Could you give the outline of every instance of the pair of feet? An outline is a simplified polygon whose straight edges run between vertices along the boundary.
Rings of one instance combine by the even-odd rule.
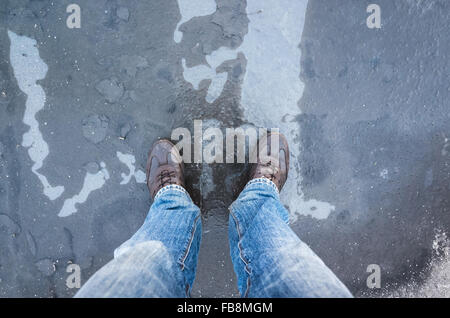
[[[178,185],[184,187],[184,167],[182,159],[175,145],[167,139],[163,139],[155,142],[149,154],[147,165],[147,184],[153,200],[159,190],[165,186],[170,185]],[[284,135],[277,133],[269,133],[258,140],[258,147],[254,151],[260,150],[256,154],[257,161],[250,175],[249,181],[256,178],[266,178],[272,181],[280,192],[287,178],[289,167],[289,152],[287,140]],[[278,142],[274,139],[271,137],[278,138]]]

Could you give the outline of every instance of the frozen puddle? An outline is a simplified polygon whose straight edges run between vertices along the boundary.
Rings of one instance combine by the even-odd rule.
[[[64,186],[51,186],[46,177],[38,172],[49,153],[49,146],[45,141],[39,128],[39,123],[36,119],[36,114],[45,107],[46,96],[42,87],[36,83],[39,80],[44,79],[48,71],[48,67],[40,57],[35,40],[24,36],[20,36],[9,30],[8,35],[11,42],[10,55],[11,64],[20,89],[27,95],[23,122],[31,128],[23,136],[22,146],[28,148],[28,153],[31,159],[34,163],[32,167],[32,172],[37,175],[44,188],[43,192],[50,200],[54,200],[60,197],[64,191]],[[81,191],[77,195],[65,200],[58,216],[63,217],[69,216],[77,212],[77,204],[83,204],[88,198],[90,193],[103,187],[106,182],[110,177],[104,162],[100,163],[100,170],[94,173],[87,171]],[[122,179],[121,184],[128,184],[133,176],[138,183],[145,183],[145,173],[135,168],[135,156],[118,152],[117,158],[129,168],[129,175],[121,173]]]
[[[200,65],[190,68],[186,67],[185,59],[182,59],[183,73],[184,79],[193,85],[194,89],[198,90],[201,81],[207,79],[211,80],[207,93],[206,100],[209,103],[214,102],[221,94],[227,79],[228,73],[225,72],[217,73],[215,69],[228,60],[233,60],[237,58],[237,51],[222,47],[205,57],[210,66],[204,65]]]
[[[98,172],[94,173],[87,172],[84,181],[82,188],[79,194],[76,195],[69,199],[65,200],[64,204],[58,215],[60,217],[66,217],[71,215],[77,212],[76,204],[82,204],[87,200],[90,193],[103,187],[106,182],[110,177],[108,172],[106,168],[106,164],[102,161],[100,164],[100,169]]]
[[[130,154],[124,154],[118,151],[116,154],[118,159],[127,166],[129,170],[129,174],[121,173],[122,181],[119,183],[122,185],[128,184],[131,180],[134,177],[137,183],[145,183],[146,181],[146,175],[143,171],[139,170],[136,170],[135,165],[136,160],[134,156]]]
[[[224,73],[217,74],[215,69],[227,60],[236,58],[238,52],[242,52],[247,60],[247,67],[242,86],[241,105],[243,109],[245,120],[259,127],[278,128],[286,135],[290,146],[291,156],[289,177],[281,195],[282,200],[289,208],[293,221],[299,215],[308,215],[320,219],[325,219],[336,208],[331,204],[313,199],[307,200],[304,195],[301,186],[302,178],[299,165],[300,146],[299,142],[300,128],[295,119],[301,112],[297,104],[303,94],[304,86],[299,77],[301,53],[299,46],[304,25],[307,4],[308,0],[283,0],[273,1],[247,0],[247,14],[250,21],[248,33],[244,38],[242,45],[235,50],[221,48],[205,58],[211,67],[202,65],[191,68],[187,68],[183,59],[183,77],[197,89],[202,79],[212,79],[206,100],[210,103],[220,96],[227,77]],[[213,7],[203,2],[203,6],[191,5],[188,16],[182,9],[185,1],[178,0],[183,22],[194,17],[214,13],[207,11]]]
[[[205,56],[208,65],[198,65],[191,68],[187,68],[185,59],[182,59],[183,75],[184,79],[193,85],[194,89],[198,91],[200,82],[207,79],[211,80],[207,93],[206,100],[208,103],[212,103],[220,96],[227,81],[228,73],[224,72],[216,73],[216,69],[224,62],[228,60],[233,60],[237,58],[237,51],[228,48],[222,47],[208,55]],[[178,0],[178,3],[182,17],[174,33],[174,41],[178,43],[181,42],[182,34],[179,30],[179,26],[184,23],[195,17],[209,15],[213,14],[216,10],[216,4],[214,0],[210,0],[194,1]]]
[[[293,119],[301,113],[298,103],[303,94],[304,86],[299,77],[301,53],[299,46],[304,25],[307,5],[308,0],[285,0],[271,1],[247,0],[247,12],[260,12],[256,14],[247,14],[250,21],[248,33],[239,49],[244,53],[247,59],[247,68],[242,87],[241,104],[243,108],[245,119],[257,126],[279,128],[287,137],[291,154],[289,177],[281,193],[281,200],[288,206],[294,221],[297,214],[310,215],[319,219],[325,219],[336,208],[328,203],[315,200],[306,200],[301,187],[302,178],[299,165],[300,146],[298,141],[300,133],[299,124]]]
[[[10,59],[12,67],[20,89],[27,95],[23,120],[24,124],[31,128],[23,135],[22,146],[28,148],[28,153],[31,159],[34,163],[31,169],[33,173],[37,175],[44,188],[43,192],[50,200],[54,200],[61,196],[64,191],[64,186],[51,186],[46,177],[38,172],[49,153],[49,149],[48,145],[45,141],[39,128],[39,124],[35,117],[38,112],[43,109],[46,101],[46,96],[42,87],[36,81],[44,79],[49,68],[40,57],[35,40],[24,36],[20,36],[8,30],[8,35],[11,43],[10,50]]]
[[[215,0],[178,0],[178,4],[181,16],[181,18],[176,27],[174,34],[174,40],[176,43],[180,43],[182,39],[183,33],[179,31],[179,27],[184,23],[192,19],[193,17],[210,15],[216,11],[216,5]]]

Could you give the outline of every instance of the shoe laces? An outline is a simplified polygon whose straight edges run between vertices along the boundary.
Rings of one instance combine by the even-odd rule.
[[[261,174],[262,172],[263,176],[273,181],[276,179],[276,175],[278,174],[279,169],[276,165],[272,165],[272,160],[269,160],[269,161],[265,163],[261,163],[262,166],[261,170]]]
[[[174,171],[167,170],[163,170],[159,175],[159,180],[160,186],[161,188],[167,185],[172,184],[172,178],[174,178],[176,176]]]

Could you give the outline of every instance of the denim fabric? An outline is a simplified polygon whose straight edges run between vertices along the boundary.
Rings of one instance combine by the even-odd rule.
[[[170,185],[161,189],[156,195],[147,217],[141,228],[127,241],[114,251],[114,259],[93,275],[74,297],[185,297],[189,295],[195,276],[198,254],[201,238],[201,216],[200,211],[183,188],[176,185]]]
[[[172,256],[164,245],[159,241],[147,241],[137,244],[131,248],[126,250],[100,269],[86,282],[75,296],[77,298],[128,298],[137,297],[141,298],[164,297],[166,298],[175,297],[181,298],[187,296],[183,285],[184,279],[179,266],[174,262]]]
[[[297,236],[288,225],[289,214],[280,201],[277,188],[270,180],[263,178],[251,180],[234,203],[230,206],[229,237],[231,255],[234,267],[238,280],[238,288],[242,296],[247,297],[351,297],[352,295],[344,285],[313,251],[304,243]]]
[[[239,197],[230,207],[229,238],[231,257],[238,280],[238,287],[242,297],[352,297],[349,291],[311,249],[298,238],[288,225],[288,212],[281,204],[276,186],[269,179],[261,178],[250,181]],[[188,296],[194,280],[201,237],[201,222],[199,209],[194,205],[186,191],[180,186],[172,185],[163,188],[157,194],[144,224],[132,238],[120,246],[114,253],[114,259],[93,275],[75,297],[184,297]]]

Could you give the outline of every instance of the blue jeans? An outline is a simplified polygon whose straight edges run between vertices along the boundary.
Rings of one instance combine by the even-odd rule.
[[[270,180],[263,178],[251,180],[234,203],[230,206],[229,229],[229,241],[232,261],[238,280],[238,288],[242,297],[352,297],[351,293],[335,275],[309,247],[298,238],[288,225],[288,212],[280,202],[277,188]],[[188,194],[181,186],[171,185],[163,188],[158,192],[142,227],[127,241],[115,250],[113,259],[90,278],[74,297],[188,297],[194,281],[201,238],[201,213]]]

